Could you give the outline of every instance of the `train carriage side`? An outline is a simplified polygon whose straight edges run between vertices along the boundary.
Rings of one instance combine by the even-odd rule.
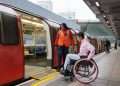
[[[10,8],[0,5],[0,62],[1,60],[0,65],[0,85],[1,85],[11,82],[21,79],[24,77],[24,61],[23,56],[24,58],[23,51],[23,46],[21,33],[21,29],[19,24],[20,24],[19,17],[16,13],[15,11]]]

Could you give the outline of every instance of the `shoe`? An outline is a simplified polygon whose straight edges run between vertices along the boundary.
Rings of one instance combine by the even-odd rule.
[[[63,66],[60,70],[60,72],[63,76],[64,75],[64,71],[65,73]]]
[[[68,81],[70,78],[70,76],[64,76],[65,81]]]
[[[70,72],[68,70],[64,70],[64,75],[65,77],[70,75]]]

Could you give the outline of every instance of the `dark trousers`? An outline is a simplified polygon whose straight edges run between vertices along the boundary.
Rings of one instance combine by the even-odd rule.
[[[58,68],[59,68],[64,65],[65,60],[66,56],[68,53],[68,47],[63,46],[59,46],[58,49]],[[62,58],[63,60],[63,65],[62,62]]]

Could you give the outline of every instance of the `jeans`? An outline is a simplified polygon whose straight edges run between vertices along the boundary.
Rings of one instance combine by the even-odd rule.
[[[59,46],[58,49],[58,67],[60,68],[64,63],[65,61],[66,56],[68,52],[68,48],[64,46]],[[62,63],[62,58],[63,60],[63,64]]]
[[[80,58],[81,57],[77,54],[68,54],[66,57],[65,63],[64,66],[64,70],[66,70],[67,65],[70,64],[70,60],[72,59],[73,60],[79,60]]]

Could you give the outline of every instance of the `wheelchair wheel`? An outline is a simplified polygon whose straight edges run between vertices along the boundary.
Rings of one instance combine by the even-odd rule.
[[[73,68],[73,73],[75,77],[75,79],[81,83],[86,84],[93,82],[98,76],[99,71],[98,68],[98,67],[94,60],[87,61],[86,59],[81,59],[79,60],[75,63],[75,64]],[[90,64],[92,64],[93,71],[92,69],[91,71],[91,67]]]

